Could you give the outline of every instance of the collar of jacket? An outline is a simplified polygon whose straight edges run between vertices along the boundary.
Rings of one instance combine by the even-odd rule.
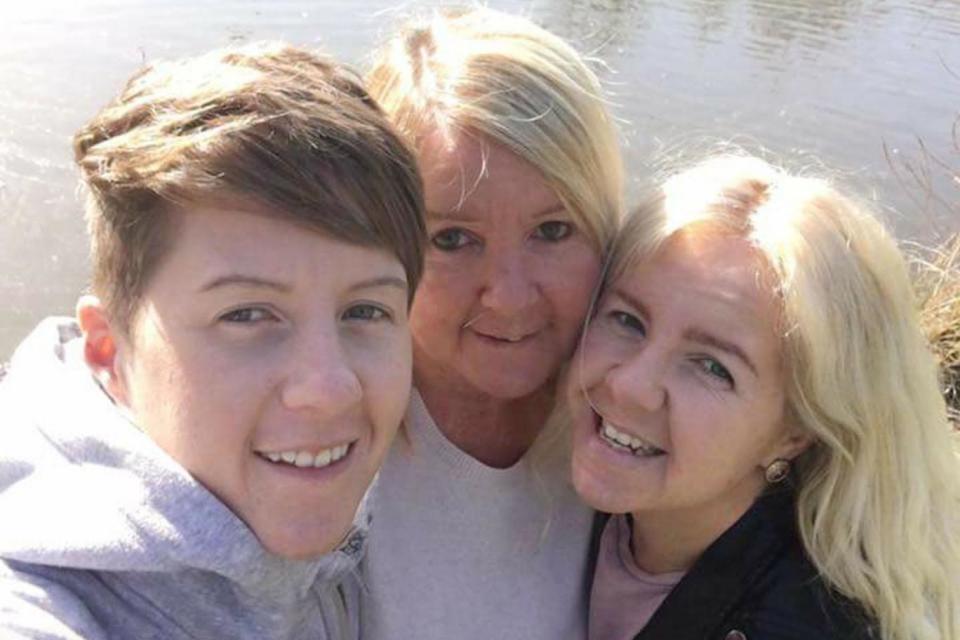
[[[635,640],[649,640],[667,638],[674,640],[702,640],[710,637],[738,606],[747,593],[796,540],[793,490],[785,488],[761,496],[739,520],[710,545],[668,596]]]

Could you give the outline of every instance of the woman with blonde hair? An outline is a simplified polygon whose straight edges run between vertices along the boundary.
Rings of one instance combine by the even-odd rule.
[[[908,271],[896,244],[877,220],[822,180],[792,176],[758,159],[726,156],[709,160],[666,181],[657,195],[629,219],[615,247],[606,283],[575,362],[568,389],[573,423],[572,479],[580,495],[596,509],[612,514],[601,535],[591,599],[589,637],[607,640],[661,638],[951,640],[960,637],[960,486],[956,440],[949,426],[933,360],[919,327]]]
[[[607,247],[620,221],[622,171],[616,133],[595,74],[571,46],[528,20],[485,8],[440,11],[404,26],[383,45],[367,77],[369,90],[416,151],[424,180],[429,240],[425,271],[411,312],[415,389],[404,430],[390,454],[371,497],[375,523],[364,568],[368,599],[362,619],[365,638],[489,638],[530,640],[584,637],[588,555],[592,516],[565,481],[565,467],[541,456],[545,421],[553,408],[557,373],[572,354]]]

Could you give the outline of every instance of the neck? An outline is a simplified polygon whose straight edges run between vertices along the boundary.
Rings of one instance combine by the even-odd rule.
[[[432,418],[447,439],[465,453],[486,465],[497,468],[506,468],[515,464],[530,448],[542,429],[554,404],[554,384],[550,383],[532,394],[517,399],[502,399],[489,396],[471,388],[451,386],[449,381],[438,381],[417,375],[415,384]]]
[[[717,500],[708,506],[657,512],[640,511],[631,513],[633,524],[631,536],[632,553],[637,566],[649,573],[656,574],[688,570],[711,544],[740,519],[749,510],[759,491],[734,502]]]

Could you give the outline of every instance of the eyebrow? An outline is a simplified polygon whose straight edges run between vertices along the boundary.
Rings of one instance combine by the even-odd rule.
[[[233,273],[215,278],[202,286],[198,291],[205,292],[215,289],[230,286],[237,286],[261,288],[265,288],[287,293],[291,287],[287,284],[267,279],[257,276],[237,273]]]
[[[426,215],[429,218],[438,219],[448,221],[455,221],[472,222],[478,220],[478,216],[464,215],[460,209],[447,212],[442,212],[431,210],[427,210]],[[567,208],[562,202],[549,206],[532,215],[532,219],[537,220],[552,215],[561,211],[565,211]]]
[[[755,376],[760,377],[757,368],[744,351],[736,344],[699,329],[686,329],[683,334],[684,339],[712,347],[729,354],[739,359],[752,371]],[[649,322],[650,315],[643,303],[624,291],[614,288],[611,293],[616,296],[620,297],[640,312],[644,319]]]
[[[205,284],[200,289],[201,293],[215,289],[230,286],[238,286],[270,289],[284,293],[288,292],[293,288],[288,284],[252,275],[240,274],[230,274],[218,277]],[[390,287],[398,289],[404,293],[408,292],[408,282],[403,278],[392,276],[380,276],[354,283],[347,290],[352,291],[381,287]]]
[[[355,283],[349,287],[348,291],[353,291],[370,288],[387,287],[395,288],[406,294],[409,288],[406,279],[394,276],[380,276]]]
[[[722,339],[704,331],[697,329],[687,329],[683,335],[685,339],[712,347],[727,353],[739,359],[752,371],[755,376],[759,377],[757,369],[745,352],[736,344]]]

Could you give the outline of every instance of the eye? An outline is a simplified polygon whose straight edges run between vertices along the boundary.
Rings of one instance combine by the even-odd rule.
[[[439,250],[444,251],[454,251],[463,247],[472,242],[472,238],[470,234],[463,229],[454,227],[454,228],[443,229],[434,234],[430,239],[432,245]]]
[[[260,307],[242,307],[230,311],[220,316],[218,320],[233,324],[252,324],[262,322],[278,321],[278,317],[273,312],[266,308]]]
[[[646,336],[646,328],[643,321],[635,315],[625,311],[617,310],[609,312],[608,316],[616,325],[625,329],[632,333],[637,333],[642,336]]]
[[[533,237],[549,242],[558,242],[570,236],[573,232],[573,225],[567,222],[554,220],[544,222],[537,226]]]
[[[728,369],[718,361],[712,358],[707,357],[696,360],[699,367],[708,375],[722,381],[733,388],[734,384],[734,378]]]
[[[349,321],[373,321],[388,320],[392,317],[388,311],[376,305],[367,303],[360,303],[348,307],[342,314],[341,319]]]

